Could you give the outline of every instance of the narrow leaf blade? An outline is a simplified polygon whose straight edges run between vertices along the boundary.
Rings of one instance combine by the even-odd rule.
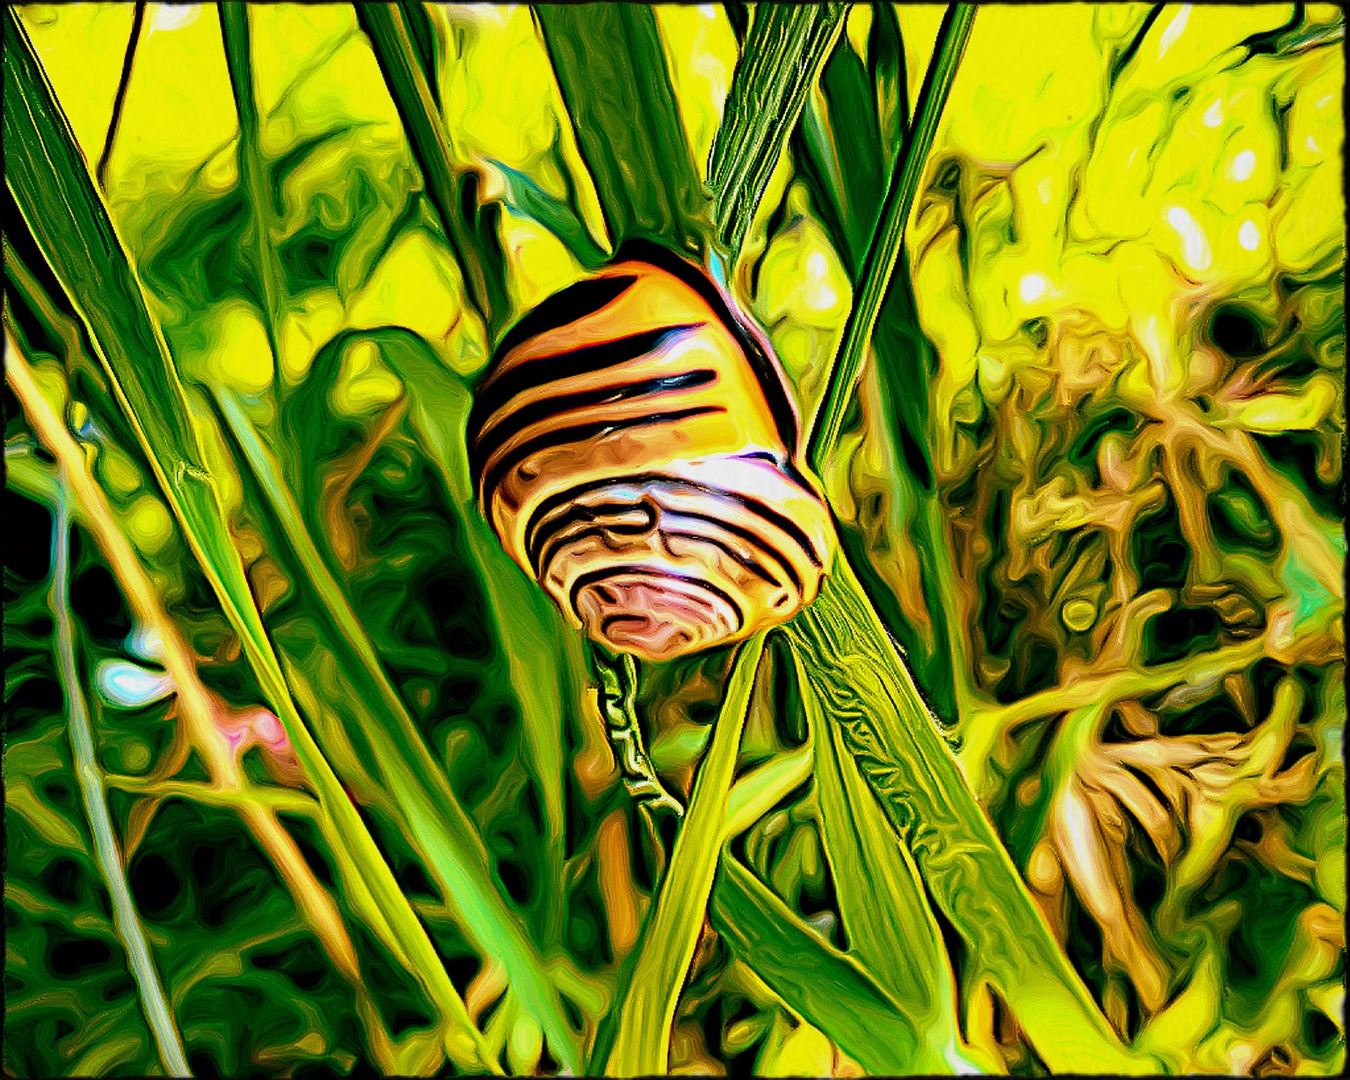
[[[594,181],[610,235],[618,243],[630,237],[646,237],[692,252],[700,250],[707,230],[705,201],[679,114],[654,13],[649,6],[640,4],[590,4],[582,5],[537,5],[533,8],[568,111],[575,125],[578,147]]]
[[[810,929],[741,863],[728,853],[722,858],[710,912],[713,926],[742,961],[752,968],[787,1005],[875,1075],[910,1075],[920,1039],[915,1023],[904,1015],[877,980],[853,959],[833,948]]]
[[[849,6],[840,2],[815,5],[763,5],[758,8],[729,89],[722,122],[712,147],[708,168],[708,184],[714,195],[713,219],[719,240],[729,252],[737,253],[770,177],[796,124],[801,109],[844,25]]]
[[[839,558],[816,603],[790,624],[787,632],[857,764],[914,860],[939,905],[1004,994],[1042,1058],[1054,1071],[1139,1073],[1154,1071],[1155,1063],[1123,1046],[1056,942],[986,816],[976,802],[901,659],[844,558]]]

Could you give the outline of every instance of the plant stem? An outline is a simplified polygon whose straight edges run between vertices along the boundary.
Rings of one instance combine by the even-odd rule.
[[[719,242],[734,256],[738,253],[769,179],[797,122],[803,106],[844,27],[851,5],[840,2],[811,5],[766,5],[758,8],[728,93],[723,120],[713,144],[708,163],[708,187],[715,192],[713,218]]]
[[[74,767],[85,807],[99,867],[112,902],[114,923],[127,954],[139,991],[142,1005],[156,1043],[162,1065],[169,1076],[191,1077],[183,1045],[132,899],[119,846],[107,808],[106,791],[95,750],[92,729],[75,658],[75,633],[69,605],[69,536],[71,525],[67,492],[70,487],[62,467],[60,494],[56,502],[52,561],[51,608],[55,623],[57,666],[65,692]]]
[[[975,12],[972,4],[950,4],[939,31],[934,54],[919,95],[914,115],[862,267],[860,287],[849,315],[824,398],[812,426],[807,458],[817,472],[822,471],[832,452],[860,373],[865,353],[893,271],[901,251],[904,231],[948,93],[967,42]]]
[[[108,167],[119,129],[136,53],[139,44],[147,4],[142,0],[138,0],[134,5],[133,20],[124,56],[123,65],[113,105],[113,109],[103,148],[95,172],[99,184],[106,192]]]
[[[761,631],[739,648],[708,754],[700,767],[686,815],[678,833],[668,869],[643,928],[639,945],[623,968],[619,1009],[609,1017],[614,1047],[609,1052],[598,1037],[596,1050],[603,1055],[605,1076],[655,1075],[667,1072],[669,1042],[676,1006],[697,944],[722,849],[722,837],[735,764],[750,697],[766,637]]]

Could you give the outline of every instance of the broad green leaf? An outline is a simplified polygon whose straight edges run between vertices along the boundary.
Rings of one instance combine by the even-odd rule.
[[[848,749],[918,867],[929,890],[978,963],[1004,995],[1042,1059],[1055,1071],[1136,1073],[1154,1071],[1154,1062],[1123,1047],[1058,945],[989,822],[976,801],[890,639],[845,559],[839,557],[815,604],[788,625],[787,634]]]
[[[604,1061],[604,1074],[623,1076],[666,1073],[671,1028],[678,999],[699,937],[722,845],[722,835],[737,752],[766,637],[761,631],[739,648],[714,730],[712,744],[699,769],[689,805],[677,836],[671,861],[636,948],[625,965],[617,1007],[606,1020],[612,1034],[612,1050],[598,1037],[593,1062]]]
[[[707,231],[705,201],[677,109],[660,35],[651,8],[645,4],[538,5],[533,8],[564,100],[575,127],[578,147],[593,179],[614,246],[631,237],[645,237],[692,253],[703,248]]]
[[[190,413],[178,372],[124,249],[14,9],[4,15],[6,181],[38,245],[84,323],[117,398],[143,446],[160,485],[196,557],[233,624],[268,699],[284,723],[303,766],[320,790],[323,808],[355,848],[375,898],[387,909],[392,927],[431,994],[452,1025],[446,1051],[465,1068],[490,1067],[463,1004],[390,871],[297,710],[255,604],[209,468],[204,434]]]
[[[838,951],[802,922],[793,911],[729,852],[721,860],[710,912],[712,924],[733,950],[795,1013],[820,1030],[873,1074],[898,1076],[913,1074],[920,1044],[919,1029],[869,972],[851,957]]]
[[[802,107],[842,29],[850,6],[841,2],[815,5],[764,5],[758,8],[734,75],[708,165],[708,186],[714,194],[713,220],[719,240],[729,252],[737,253],[771,175],[795,126]]]

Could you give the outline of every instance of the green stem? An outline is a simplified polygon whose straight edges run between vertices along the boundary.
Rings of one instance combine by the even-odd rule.
[[[722,848],[722,839],[735,763],[755,678],[766,637],[761,631],[739,649],[713,736],[712,745],[699,771],[684,822],[678,834],[667,873],[644,926],[641,939],[620,977],[620,1006],[607,1019],[613,1047],[606,1053],[605,1039],[598,1037],[593,1065],[603,1060],[605,1076],[657,1075],[667,1072],[669,1042],[676,1007],[700,934]]]
[[[360,25],[370,41],[423,176],[426,194],[441,223],[450,251],[462,274],[467,297],[490,337],[511,309],[502,276],[491,271],[481,249],[484,242],[495,242],[495,236],[473,236],[464,219],[476,205],[481,185],[476,174],[459,171],[450,159],[448,135],[401,7],[397,4],[357,3],[353,5]],[[484,225],[493,225],[490,215]]]
[[[773,171],[794,128],[806,100],[845,25],[851,5],[842,2],[813,5],[764,5],[758,8],[729,90],[723,117],[708,160],[708,186],[715,194],[713,216],[717,234],[728,253],[737,254]]]
[[[140,40],[147,4],[142,0],[138,0],[134,5],[133,19],[108,129],[105,136],[104,146],[97,164],[95,174],[100,186],[107,191],[107,175],[111,156],[119,129],[136,53]]]
[[[143,1006],[167,1076],[191,1077],[181,1039],[132,900],[118,844],[107,807],[105,787],[95,751],[92,728],[80,682],[75,656],[75,633],[69,605],[69,555],[70,509],[64,493],[68,487],[62,474],[62,493],[55,504],[56,518],[53,539],[51,607],[55,622],[58,668],[65,689],[74,767],[88,816],[96,857],[113,905],[114,924],[128,956]]]
[[[830,377],[827,391],[813,424],[808,445],[808,460],[817,472],[822,471],[833,450],[857,382],[880,308],[902,247],[903,234],[944,105],[971,30],[975,12],[973,4],[950,4],[938,34],[933,57],[920,92],[914,117],[862,266],[861,287],[852,307]]]

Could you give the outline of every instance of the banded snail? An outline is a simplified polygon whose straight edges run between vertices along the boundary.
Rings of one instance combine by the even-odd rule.
[[[479,387],[468,423],[470,466],[483,512],[513,559],[545,588],[571,623],[613,650],[649,659],[667,659],[747,637],[760,628],[783,622],[815,597],[837,541],[818,483],[803,469],[797,413],[772,349],[701,268],[652,244],[629,243],[605,269],[554,294],[521,319],[504,337]]]

